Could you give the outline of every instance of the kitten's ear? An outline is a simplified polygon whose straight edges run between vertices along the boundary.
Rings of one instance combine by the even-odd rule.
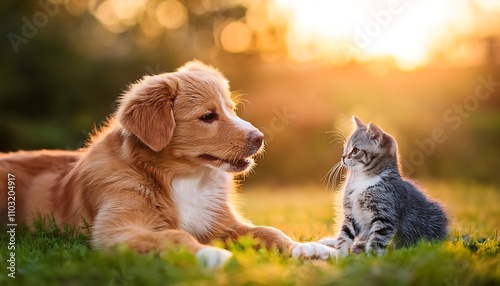
[[[376,125],[371,122],[368,124],[368,128],[367,132],[371,140],[378,145],[381,143],[383,136],[383,131]]]
[[[366,126],[360,119],[355,116],[353,116],[352,119],[353,124],[354,128],[366,128]]]
[[[119,122],[123,125],[124,129],[138,137],[141,141],[154,151],[158,152],[168,145],[172,137],[176,125],[174,120],[173,109],[173,104],[177,93],[178,85],[177,79],[170,74],[162,74],[164,75],[146,76],[140,81],[132,85],[130,89],[121,97],[119,107],[116,115]]]

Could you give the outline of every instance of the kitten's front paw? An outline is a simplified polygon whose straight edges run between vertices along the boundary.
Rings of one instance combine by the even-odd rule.
[[[211,270],[222,267],[232,255],[232,253],[224,249],[218,248],[216,247],[206,246],[197,251],[196,256],[199,263],[206,268]]]
[[[329,258],[337,258],[338,254],[336,250],[330,247],[314,242],[307,242],[305,243],[297,243],[292,249],[291,254],[293,258],[319,259],[325,260]]]
[[[335,238],[331,237],[327,237],[318,241],[318,243],[337,249],[339,248],[338,240]]]
[[[351,247],[351,253],[356,254],[362,253],[365,252],[366,248],[366,241],[355,241]]]
[[[378,256],[380,256],[384,254],[385,250],[385,248],[373,247],[371,247],[368,243],[366,246],[366,253],[369,257],[370,256],[374,254]]]

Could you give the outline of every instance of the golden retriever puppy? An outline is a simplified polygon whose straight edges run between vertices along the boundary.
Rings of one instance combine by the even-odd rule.
[[[15,176],[16,222],[24,221],[30,224],[37,211],[43,215],[53,214],[58,225],[67,224],[81,226],[83,217],[90,225],[91,245],[97,249],[106,249],[120,243],[125,243],[138,252],[159,251],[183,247],[194,254],[202,263],[211,268],[222,265],[231,255],[229,251],[207,245],[212,239],[233,240],[244,235],[252,235],[268,248],[274,247],[295,257],[320,258],[337,257],[334,249],[315,243],[297,243],[275,228],[263,226],[255,226],[242,220],[231,204],[234,174],[248,171],[254,163],[252,157],[261,151],[263,143],[263,134],[253,126],[236,115],[227,80],[215,69],[195,61],[186,64],[175,72],[145,77],[136,83],[120,98],[118,110],[105,127],[92,138],[87,147],[79,151],[37,151],[0,154],[1,217],[8,218],[8,212],[6,208],[8,177]]]

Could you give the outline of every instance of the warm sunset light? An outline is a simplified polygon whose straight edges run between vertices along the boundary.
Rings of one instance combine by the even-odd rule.
[[[430,64],[440,53],[441,59],[454,61],[459,57],[461,63],[476,64],[485,58],[494,43],[490,43],[490,47],[478,47],[477,42],[469,41],[463,45],[456,45],[468,36],[472,30],[482,30],[481,34],[473,35],[480,41],[487,42],[488,37],[498,34],[499,22],[495,16],[500,10],[500,2],[485,0],[440,1],[424,0],[417,1],[403,0],[376,1],[360,0],[282,0],[262,1],[235,0],[225,2],[168,0],[159,2],[143,0],[106,0],[89,4],[90,10],[108,32],[120,34],[139,24],[142,35],[136,35],[136,41],[143,45],[161,35],[161,31],[176,31],[176,40],[192,38],[194,49],[201,50],[198,44],[199,33],[204,33],[205,42],[215,44],[215,48],[231,53],[260,52],[264,60],[273,60],[280,57],[286,57],[300,63],[313,61],[336,65],[342,65],[353,61],[364,63],[376,60],[394,64],[398,69],[410,70]],[[195,17],[204,17],[210,14],[215,15],[213,25],[204,26],[200,32],[192,27],[204,22],[191,22]],[[226,21],[219,17],[218,11],[241,6],[244,15],[230,15]],[[206,34],[208,28],[212,29],[212,35]],[[74,10],[68,3],[68,10]]]
[[[450,1],[388,1],[378,2],[358,0],[354,1],[330,1],[326,0],[312,1],[303,0],[293,1],[278,1],[274,2],[279,8],[290,10],[290,28],[287,39],[290,54],[295,60],[306,61],[315,58],[337,63],[345,62],[354,59],[363,61],[375,57],[392,57],[400,68],[409,69],[425,64],[428,60],[429,54],[441,35],[450,29],[452,22]]]
[[[391,58],[400,69],[411,69],[428,64],[438,49],[445,44],[456,41],[474,29],[481,27],[484,32],[482,36],[486,38],[492,34],[496,34],[493,27],[498,27],[499,23],[494,16],[500,9],[500,2],[486,0],[454,1],[449,0],[441,1],[424,0],[418,1],[397,0],[385,1],[377,1],[355,0],[351,1],[323,0],[297,0],[293,1],[275,0],[272,5],[288,12],[289,26],[286,40],[289,53],[292,58],[300,62],[319,60],[339,65],[354,60],[364,62],[379,58]],[[447,50],[444,57],[452,56]],[[479,54],[476,50],[473,54]],[[478,60],[469,58],[472,61]]]

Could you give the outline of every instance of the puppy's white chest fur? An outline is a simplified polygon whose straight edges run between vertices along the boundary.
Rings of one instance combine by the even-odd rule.
[[[201,238],[210,232],[220,216],[221,211],[228,202],[228,188],[231,180],[230,175],[224,172],[219,172],[212,170],[208,171],[202,170],[186,176],[180,176],[174,177],[171,184],[172,190],[172,198],[177,209],[180,229],[188,232],[197,238]]]

